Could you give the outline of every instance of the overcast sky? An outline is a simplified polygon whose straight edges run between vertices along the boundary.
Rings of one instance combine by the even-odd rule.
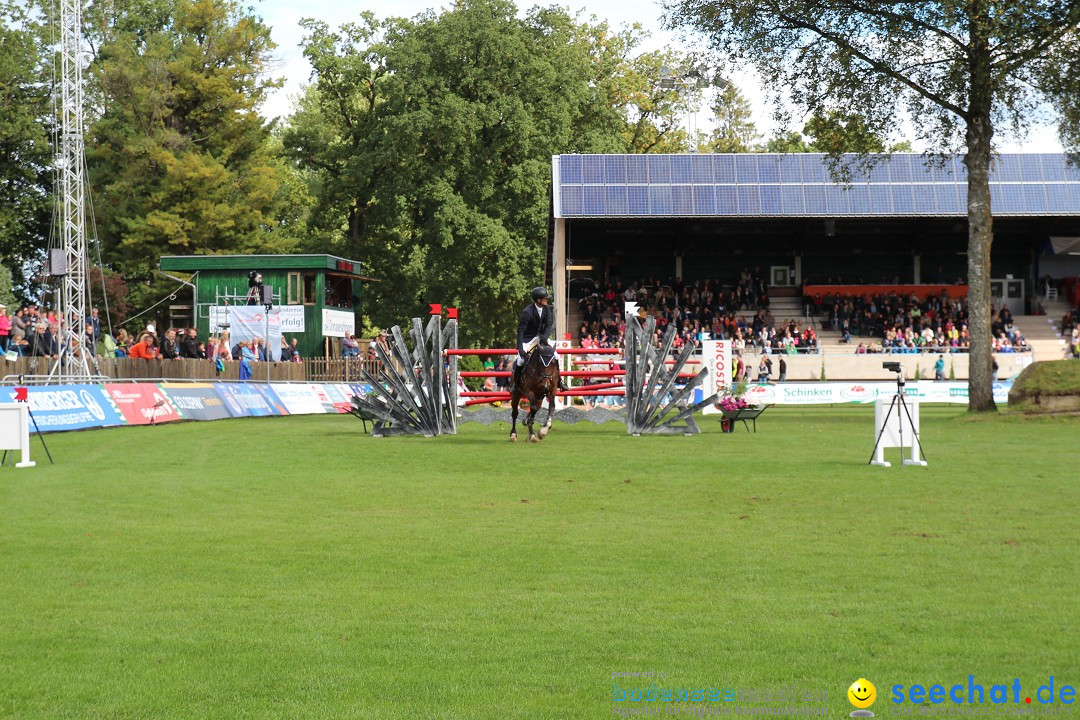
[[[394,16],[411,17],[429,8],[443,9],[452,3],[434,3],[430,0],[371,0],[359,3],[343,2],[336,0],[306,3],[295,0],[257,0],[255,8],[272,30],[272,36],[277,45],[276,75],[285,78],[285,85],[269,98],[263,109],[265,114],[271,117],[285,116],[290,112],[291,100],[309,80],[311,69],[299,47],[304,33],[298,22],[305,17],[313,17],[334,27],[356,19],[362,10],[371,10],[379,19]],[[643,49],[650,50],[672,45],[692,50],[681,42],[675,34],[661,29],[662,8],[656,0],[589,0],[584,4],[568,4],[572,11],[580,10],[585,14],[607,20],[613,26],[630,25],[637,22],[651,35]],[[1053,128],[1043,128],[1033,132],[1024,142],[1008,141],[999,143],[999,150],[1006,152],[1061,152],[1061,147]],[[754,123],[763,135],[771,136],[774,130],[765,97],[750,77],[734,77],[735,82],[754,107]],[[707,110],[697,115],[696,125],[707,132]],[[523,9],[535,4],[549,4],[518,0],[518,6]]]

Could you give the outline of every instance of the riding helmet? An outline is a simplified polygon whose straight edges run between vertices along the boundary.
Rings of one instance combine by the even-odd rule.
[[[543,298],[550,298],[550,295],[548,291],[545,287],[537,287],[532,290],[531,296],[534,302],[536,302]]]

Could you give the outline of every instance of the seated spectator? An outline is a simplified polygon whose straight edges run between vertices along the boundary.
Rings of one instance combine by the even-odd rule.
[[[346,331],[342,340],[342,357],[346,358],[359,357],[361,353],[359,345],[350,331]]]

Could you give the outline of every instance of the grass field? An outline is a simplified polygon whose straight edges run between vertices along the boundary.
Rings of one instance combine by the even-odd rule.
[[[864,676],[878,685],[877,716],[890,714],[889,689],[893,684],[1021,681],[1027,687],[1080,682],[1080,485],[1076,468],[1080,418],[967,417],[962,407],[923,408],[923,437],[929,468],[871,468],[872,408],[773,409],[761,417],[758,433],[721,434],[713,417],[696,437],[628,437],[620,425],[561,425],[540,445],[506,442],[507,427],[466,425],[456,437],[371,439],[349,415],[243,420],[69,433],[46,438],[58,464],[50,466],[34,438],[35,469],[0,468],[0,718],[589,718],[612,716],[613,672],[661,670],[661,686],[824,689],[829,718],[848,716],[847,685]],[[621,688],[656,683],[618,679]]]

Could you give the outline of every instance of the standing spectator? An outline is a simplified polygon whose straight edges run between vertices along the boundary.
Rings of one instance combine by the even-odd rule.
[[[24,319],[25,311],[25,307],[20,307],[10,319],[11,323],[9,341],[9,346],[14,345],[21,355],[23,351],[26,341],[26,323]]]
[[[6,306],[0,303],[0,352],[5,352],[8,348],[9,340],[12,327],[12,321],[8,314]]]
[[[238,345],[240,349],[240,361],[241,363],[239,375],[239,379],[242,381],[250,379],[252,372],[251,364],[255,359],[254,353],[249,342],[245,341],[240,341]]]
[[[94,307],[91,311],[90,317],[87,318],[86,323],[92,327],[93,339],[93,343],[90,347],[95,347],[101,336],[101,325],[98,308]]]
[[[200,358],[199,344],[197,338],[197,332],[196,328],[192,327],[187,329],[186,333],[180,343],[180,357],[189,359],[205,359],[205,352],[203,352]]]
[[[293,350],[286,338],[282,335],[281,340],[280,361],[285,362],[291,362],[293,358]]]
[[[57,326],[54,324],[47,326],[44,321],[38,321],[33,344],[32,343],[31,354],[35,356],[50,358],[59,355],[59,340],[57,334]]]
[[[778,382],[782,382],[786,381],[787,368],[787,364],[785,359],[783,355],[779,356],[778,372],[779,370]]]
[[[144,332],[140,337],[139,341],[132,345],[128,352],[128,357],[143,359],[153,359],[158,357],[158,353],[157,348],[154,344],[152,334]]]
[[[298,338],[293,338],[290,343],[290,350],[292,354],[291,360],[298,363],[302,361],[301,355],[298,346]]]
[[[763,354],[761,359],[758,370],[757,382],[762,383],[760,382],[768,383],[772,370],[772,363],[767,354]]]
[[[90,351],[90,355],[96,354],[97,341],[100,333],[95,333],[94,328],[92,323],[88,321],[85,326],[85,331],[81,341],[82,346],[86,348]]]
[[[935,381],[945,381],[945,363],[943,355],[939,355],[939,357],[935,363],[934,367]]]
[[[115,340],[116,347],[114,351],[115,357],[127,357],[129,348],[131,344],[131,339],[126,330],[122,328],[120,328],[117,333]]]
[[[161,343],[160,354],[162,359],[173,360],[180,358],[180,349],[177,340],[177,334],[175,328],[170,328],[165,334],[165,336]]]

